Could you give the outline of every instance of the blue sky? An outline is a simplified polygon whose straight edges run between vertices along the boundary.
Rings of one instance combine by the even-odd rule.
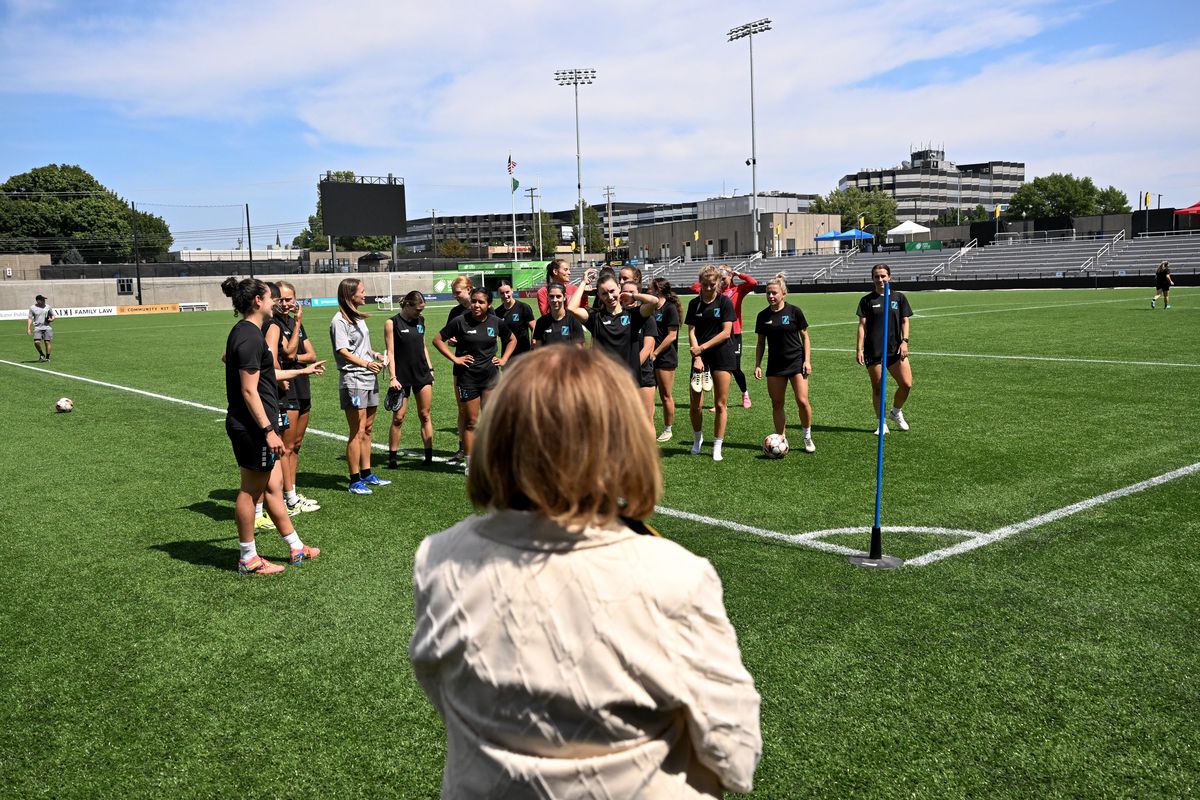
[[[847,171],[894,165],[919,142],[945,143],[948,158],[964,163],[992,159],[1025,161],[1029,176],[1069,171],[1124,190],[1162,193],[1163,206],[1200,201],[1200,3],[1177,0],[1126,1],[895,2],[831,3],[610,0],[597,9],[541,0],[439,3],[295,0],[183,2],[0,0],[0,178],[49,163],[78,163],[112,189],[167,219],[182,245],[230,246],[191,231],[238,226],[246,202],[256,226],[277,227],[288,240],[314,209],[316,176],[327,169],[402,175],[408,186],[409,216],[504,211],[510,206],[505,163],[511,149],[523,186],[539,185],[546,209],[568,208],[574,199],[575,145],[572,92],[553,83],[553,70],[578,66],[598,69],[597,82],[580,90],[585,197],[600,203],[604,185],[613,185],[618,200],[677,202],[750,189],[747,43],[724,41],[729,27],[765,16],[774,28],[754,40],[760,189],[826,193]]]

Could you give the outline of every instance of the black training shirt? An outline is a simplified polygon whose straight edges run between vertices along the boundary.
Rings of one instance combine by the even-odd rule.
[[[506,342],[512,335],[506,324],[493,313],[489,312],[482,321],[475,322],[469,314],[460,314],[440,331],[443,341],[455,338],[455,355],[460,356],[471,355],[475,361],[469,366],[455,365],[453,373],[461,379],[470,382],[486,381],[494,376],[496,368],[491,360],[498,355],[497,338]]]
[[[392,343],[394,354],[394,366],[397,379],[402,386],[423,386],[432,383],[432,375],[427,362],[424,337],[425,331],[425,319],[420,314],[414,322],[409,322],[399,313],[390,318],[393,325]]]
[[[529,351],[531,349],[529,323],[534,321],[535,317],[530,307],[526,304],[516,300],[511,308],[506,308],[502,305],[497,308],[495,313],[502,318],[517,341],[514,355]]]
[[[227,419],[249,430],[261,430],[260,425],[248,408],[242,395],[240,371],[258,372],[258,393],[268,419],[274,427],[278,419],[278,397],[273,358],[261,329],[244,318],[234,326],[227,339],[225,355],[225,370],[227,401]]]
[[[869,359],[880,359],[882,351],[883,321],[883,295],[873,291],[861,298],[856,312],[858,317],[866,319],[866,326],[864,346],[864,358]],[[890,293],[891,310],[889,314],[888,343],[888,356],[895,355],[899,352],[901,332],[901,319],[911,317],[913,313],[905,295],[899,291],[893,289]]]
[[[695,330],[698,345],[703,344],[714,338],[722,332],[725,323],[737,321],[732,301],[727,297],[719,293],[711,303],[705,303],[699,294],[689,302],[684,323]],[[732,346],[732,340],[728,338],[722,346]]]
[[[759,313],[756,320],[756,334],[766,337],[767,351],[766,375],[790,375],[800,371],[804,360],[804,348],[800,332],[808,329],[808,324],[801,310],[794,305],[785,303],[779,311],[774,311],[768,306]]]
[[[579,342],[583,342],[585,338],[583,325],[574,314],[567,312],[561,320],[556,320],[550,313],[543,316],[535,323],[534,338],[540,345],[555,344],[569,344]]]

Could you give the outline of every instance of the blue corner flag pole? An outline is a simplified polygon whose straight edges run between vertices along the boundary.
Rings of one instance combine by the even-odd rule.
[[[885,283],[883,328],[881,356],[881,371],[879,397],[879,410],[877,443],[877,466],[874,520],[872,529],[869,558],[879,560],[882,556],[881,518],[883,474],[883,464],[886,416],[886,387],[888,371],[888,346],[890,322],[890,283]]]

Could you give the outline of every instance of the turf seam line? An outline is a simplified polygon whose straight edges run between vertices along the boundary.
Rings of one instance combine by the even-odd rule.
[[[1200,368],[1200,364],[1175,362],[1136,361],[1041,356],[986,354],[921,351],[910,351],[909,356],[922,356],[1023,361],[1090,364],[1184,368]],[[850,348],[811,347],[812,352],[851,353],[857,352]]]

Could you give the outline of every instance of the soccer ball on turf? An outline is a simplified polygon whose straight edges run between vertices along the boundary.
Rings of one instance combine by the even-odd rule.
[[[73,402],[70,398],[62,397],[56,401],[54,408],[57,413],[68,413],[72,411],[74,406]]]
[[[773,433],[764,438],[763,444],[763,453],[769,458],[777,459],[786,456],[789,451],[789,447],[786,437]]]

